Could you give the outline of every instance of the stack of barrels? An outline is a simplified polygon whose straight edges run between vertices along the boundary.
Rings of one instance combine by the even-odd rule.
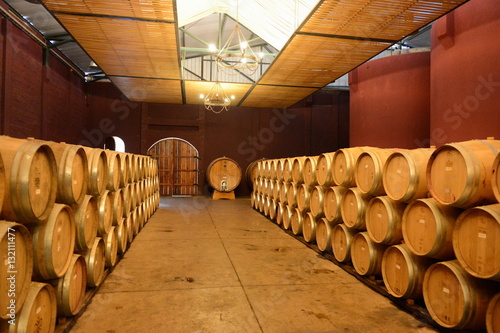
[[[157,164],[151,157],[54,142],[0,136],[0,256],[0,332],[55,332],[57,318],[71,317],[80,312],[92,290],[101,284],[108,268],[113,267],[159,204]]]
[[[321,251],[330,253],[344,267],[351,267],[358,276],[366,281],[380,280],[385,291],[397,299],[408,300],[424,305],[432,319],[440,326],[453,329],[500,331],[500,141],[489,139],[449,143],[438,148],[406,149],[384,149],[373,147],[354,147],[314,156],[262,160],[257,163],[251,199],[252,206],[285,229],[315,246]]]

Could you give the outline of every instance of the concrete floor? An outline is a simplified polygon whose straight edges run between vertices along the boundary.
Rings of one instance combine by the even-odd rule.
[[[276,225],[251,208],[249,199],[225,200],[215,201],[204,197],[184,198],[163,197],[159,208],[135,239],[128,251],[102,285],[90,304],[70,332],[75,333],[153,333],[222,332],[226,333],[257,332],[274,333],[343,332],[435,332],[435,330],[395,307],[391,302],[283,231]]]

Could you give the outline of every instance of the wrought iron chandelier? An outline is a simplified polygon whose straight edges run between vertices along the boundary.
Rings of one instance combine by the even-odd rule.
[[[200,96],[204,101],[204,105],[206,109],[211,111],[217,114],[223,111],[228,111],[231,103],[231,99],[234,99],[234,96],[228,97],[219,81],[217,80],[207,95],[200,94]]]
[[[215,59],[218,67],[226,73],[232,75],[236,75],[240,73],[243,73],[247,75],[252,75],[257,69],[263,56],[264,55],[257,56],[253,51],[241,30],[238,17],[238,8],[239,2],[237,2],[236,18],[235,27],[233,31],[224,45],[218,53]]]

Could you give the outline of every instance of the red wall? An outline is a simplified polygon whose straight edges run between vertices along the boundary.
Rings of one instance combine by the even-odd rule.
[[[200,164],[202,193],[208,194],[204,172],[211,161],[219,157],[226,156],[236,160],[244,172],[251,161],[264,157],[273,158],[306,155],[314,155],[348,146],[348,136],[349,98],[348,94],[329,91],[319,92],[289,109],[268,109],[231,107],[229,111],[217,114],[205,110],[203,106],[191,105],[174,105],[147,103],[137,104],[128,102],[112,84],[96,82],[89,85],[90,123],[85,133],[87,143],[102,147],[106,136],[115,135],[120,136],[125,142],[127,151],[145,154],[150,146],[159,140],[168,137],[178,137],[186,140],[198,148],[201,159]],[[236,195],[247,195],[251,192],[244,179],[236,191]],[[104,120],[113,130],[107,131],[100,125]]]
[[[409,54],[390,56],[368,62],[360,66],[349,74],[349,80],[351,89],[350,108],[350,146],[374,146],[384,148],[413,148],[418,147],[420,142],[429,137],[430,91],[429,87],[430,73],[430,56],[429,51]]]
[[[448,142],[460,141],[474,139],[484,139],[490,136],[500,139],[500,44],[497,39],[500,31],[500,0],[472,0],[436,22],[432,29],[431,70],[431,129],[430,136],[433,145],[438,146]]]
[[[44,67],[43,47],[5,18],[0,16],[0,107],[1,120],[0,127],[1,134],[22,138],[31,137],[45,140],[64,141],[70,143],[76,143],[83,138],[81,131],[87,124],[87,111],[84,81],[55,57],[50,56],[49,67]]]

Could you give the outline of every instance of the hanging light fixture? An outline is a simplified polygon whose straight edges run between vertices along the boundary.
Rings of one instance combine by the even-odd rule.
[[[235,75],[239,73],[243,73],[249,75],[253,74],[257,69],[262,58],[262,56],[258,57],[253,51],[248,42],[245,38],[240,28],[238,16],[238,6],[239,2],[237,2],[237,8],[236,12],[237,16],[234,30],[233,31],[227,41],[216,56],[216,62],[218,67],[228,74]]]
[[[201,94],[200,96],[204,101],[204,105],[206,109],[211,111],[217,114],[223,111],[228,111],[231,103],[231,99],[235,98],[234,96],[228,97],[219,81],[217,80],[207,95]]]

